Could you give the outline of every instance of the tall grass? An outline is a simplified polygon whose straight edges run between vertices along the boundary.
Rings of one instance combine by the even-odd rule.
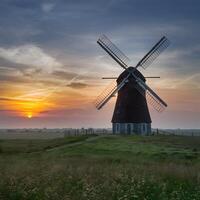
[[[182,155],[193,155],[193,145],[188,145],[186,141],[175,141],[169,142],[172,138],[168,138],[134,137],[121,137],[105,137],[92,141],[88,141],[82,144],[73,146],[65,146],[65,148],[57,148],[52,151],[40,151],[33,153],[20,153],[14,154],[1,153],[0,160],[0,199],[6,199],[19,200],[28,199],[32,200],[47,199],[58,200],[56,199],[85,200],[129,200],[140,199],[153,200],[178,199],[182,200],[191,199],[200,199],[200,172],[199,151],[198,146],[195,152],[197,156],[188,158]],[[170,158],[171,153],[179,151],[183,153]],[[166,154],[167,159],[163,159],[162,154],[163,150]],[[156,152],[156,160],[155,157],[155,150]]]

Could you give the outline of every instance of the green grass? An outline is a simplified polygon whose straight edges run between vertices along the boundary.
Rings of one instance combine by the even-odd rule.
[[[66,137],[63,139],[64,138],[52,139],[29,139],[31,140],[23,139],[4,140],[0,140],[0,153],[5,153],[9,154],[14,153],[14,154],[19,153],[29,153],[38,151],[42,151],[60,146],[71,143],[82,141],[88,138],[90,136],[85,135],[83,136],[78,136],[80,137],[72,136]]]
[[[85,200],[92,199],[119,200],[136,199],[157,200],[178,199],[182,200],[191,199],[200,199],[200,138],[196,137],[166,136],[150,136],[146,137],[134,136],[70,136],[62,139],[44,140],[1,140],[0,145],[2,150],[0,154],[0,199],[35,199],[50,199],[55,200],[60,199]]]

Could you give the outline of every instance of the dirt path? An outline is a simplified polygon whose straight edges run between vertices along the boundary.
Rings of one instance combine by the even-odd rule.
[[[62,149],[67,147],[71,147],[80,145],[84,143],[97,140],[106,136],[107,135],[97,135],[99,136],[90,137],[82,141],[72,143],[66,144],[60,146],[54,147],[50,149],[45,150],[47,151],[50,152],[48,151],[53,151],[58,149]]]

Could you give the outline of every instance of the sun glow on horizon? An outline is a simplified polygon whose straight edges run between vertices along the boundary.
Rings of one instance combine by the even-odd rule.
[[[33,113],[28,113],[27,117],[30,119],[33,117],[32,114]]]
[[[51,101],[51,103],[47,100],[44,101],[36,99],[29,99],[11,98],[5,98],[2,105],[3,105],[5,110],[7,110],[9,109],[12,116],[15,116],[28,118],[30,119],[39,115],[44,115],[43,112],[52,108],[53,104]]]

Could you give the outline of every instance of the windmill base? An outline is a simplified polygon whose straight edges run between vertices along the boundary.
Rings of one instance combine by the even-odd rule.
[[[112,124],[113,134],[126,134],[131,135],[129,134],[135,135],[133,134],[140,135],[150,135],[151,133],[151,123],[114,123]]]

